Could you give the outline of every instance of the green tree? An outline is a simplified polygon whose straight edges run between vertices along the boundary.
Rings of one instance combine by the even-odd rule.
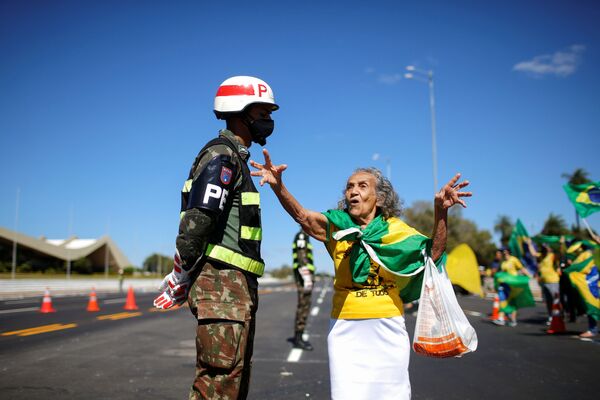
[[[281,268],[271,270],[270,273],[272,277],[280,279],[285,279],[292,275],[293,273],[293,269],[289,265],[285,264],[280,267]]]
[[[561,216],[551,213],[546,220],[542,229],[540,233],[543,235],[555,236],[559,236],[569,234],[570,232],[565,221]]]
[[[173,258],[156,253],[153,253],[144,260],[142,267],[143,271],[147,271],[149,272],[156,273],[160,272],[164,274],[172,269],[173,265]]]
[[[583,169],[581,168],[577,168],[574,172],[570,174],[568,173],[563,173],[561,176],[566,179],[567,179],[569,184],[577,185],[587,183],[592,181],[589,178],[589,173]]]
[[[73,272],[81,274],[92,274],[93,272],[93,266],[91,261],[87,258],[83,257],[74,261],[73,260],[72,267]]]
[[[430,236],[433,229],[434,215],[433,203],[429,201],[415,201],[411,206],[403,210],[403,218],[408,224],[427,236]]]
[[[494,226],[494,231],[500,234],[501,239],[500,240],[502,246],[507,248],[512,231],[514,227],[514,224],[509,216],[503,215],[499,215]]]
[[[488,265],[492,261],[496,247],[493,243],[491,233],[486,230],[480,230],[474,222],[463,217],[461,208],[455,207],[450,210],[448,221],[448,230],[447,249],[450,251],[460,244],[465,243],[469,245],[475,253],[480,264]],[[410,225],[422,233],[430,236],[433,230],[434,214],[433,203],[425,201],[418,201],[404,210],[404,220]]]

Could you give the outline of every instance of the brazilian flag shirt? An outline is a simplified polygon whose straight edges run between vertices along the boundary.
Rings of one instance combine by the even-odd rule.
[[[380,214],[363,229],[353,222],[349,214],[342,210],[330,210],[324,213],[328,220],[326,247],[333,260],[335,271],[333,303],[331,317],[335,319],[361,319],[388,318],[403,315],[403,302],[410,302],[419,298],[423,276],[425,253],[430,254],[431,240],[396,217],[384,219]],[[437,261],[442,263],[446,254]]]
[[[509,256],[508,260],[503,261],[501,265],[501,270],[508,273],[509,274],[514,276],[518,275],[518,271],[525,269],[523,265],[517,257],[510,255],[512,256]]]

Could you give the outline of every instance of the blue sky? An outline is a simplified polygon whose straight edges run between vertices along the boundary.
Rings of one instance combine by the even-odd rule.
[[[213,97],[220,82],[233,75],[254,75],[269,82],[282,109],[273,114],[277,128],[266,144],[275,162],[290,165],[284,176],[287,186],[306,207],[319,211],[334,207],[348,176],[358,166],[391,167],[393,184],[406,205],[433,196],[429,95],[427,83],[402,78],[407,64],[434,71],[439,179],[440,185],[458,171],[471,181],[474,195],[463,215],[490,231],[500,213],[522,220],[531,233],[537,233],[550,213],[562,215],[569,224],[574,222],[574,211],[562,189],[562,174],[583,167],[594,180],[600,180],[599,135],[600,98],[600,6],[594,1],[449,2],[351,1],[263,2],[72,1],[4,1],[0,7],[0,226],[15,229],[16,192],[20,191],[18,230],[28,235],[62,239],[70,233],[86,239],[109,233],[135,265],[153,252],[172,254],[178,223],[180,190],[196,153],[223,125],[212,114]],[[279,206],[269,188],[262,188],[265,261],[270,269],[291,262],[290,244],[297,227]],[[331,263],[321,245],[316,247],[316,267],[331,271]],[[596,230],[600,230],[599,212],[587,220]],[[263,160],[258,144],[251,147],[253,159]]]

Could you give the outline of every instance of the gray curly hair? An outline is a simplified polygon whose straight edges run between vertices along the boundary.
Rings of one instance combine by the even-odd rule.
[[[377,207],[380,209],[381,213],[385,219],[392,217],[399,217],[402,212],[402,203],[398,195],[395,191],[390,181],[385,177],[383,175],[380,170],[374,167],[367,168],[357,168],[352,175],[359,173],[368,173],[375,177],[377,198],[381,201],[381,206]],[[348,207],[345,196],[346,189],[342,190],[343,197],[338,203],[338,209],[343,210],[347,209]]]

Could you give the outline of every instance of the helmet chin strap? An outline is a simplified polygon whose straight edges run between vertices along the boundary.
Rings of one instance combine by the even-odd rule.
[[[242,121],[247,128],[253,142],[254,142],[258,143],[252,130],[251,125],[254,121],[246,111],[242,111]],[[262,147],[265,144],[261,144]]]

